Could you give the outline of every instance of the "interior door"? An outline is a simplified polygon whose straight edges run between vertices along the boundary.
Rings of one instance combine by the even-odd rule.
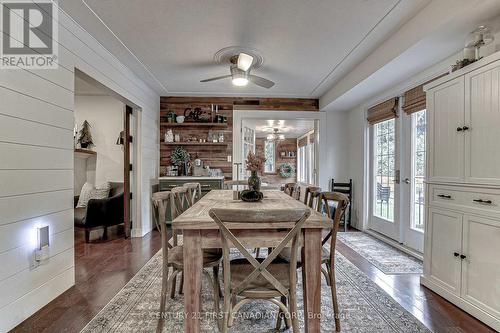
[[[398,127],[399,123],[397,118],[371,125],[371,159],[370,177],[371,183],[371,209],[369,225],[370,229],[374,230],[397,241],[400,241],[400,221],[399,217],[400,213],[399,180],[400,176],[399,171],[399,147],[398,140],[400,133]]]

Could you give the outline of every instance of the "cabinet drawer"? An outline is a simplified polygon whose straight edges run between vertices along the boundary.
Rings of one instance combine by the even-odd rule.
[[[467,212],[472,211],[476,211],[479,213],[489,213],[498,215],[500,211],[500,190],[496,189],[471,188],[467,187],[458,187],[438,185],[430,185],[429,198],[430,205],[447,206],[451,208]]]

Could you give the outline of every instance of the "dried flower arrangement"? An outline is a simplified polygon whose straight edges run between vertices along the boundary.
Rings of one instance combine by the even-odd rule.
[[[264,168],[264,163],[266,162],[266,158],[262,155],[258,155],[253,153],[254,152],[250,152],[247,157],[246,164],[246,170],[254,172],[258,172],[258,171],[262,172]]]

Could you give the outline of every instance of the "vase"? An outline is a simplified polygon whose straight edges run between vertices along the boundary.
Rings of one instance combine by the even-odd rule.
[[[251,190],[258,191],[259,193],[261,186],[261,180],[258,176],[258,175],[257,171],[253,171],[252,170],[251,175],[248,179],[248,183],[250,191]]]
[[[184,164],[183,162],[182,175],[184,176],[188,176],[189,170],[189,166],[187,162],[185,162]]]

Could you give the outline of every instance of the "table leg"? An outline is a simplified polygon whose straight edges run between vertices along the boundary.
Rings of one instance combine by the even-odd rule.
[[[304,248],[302,254],[303,279],[304,319],[306,332],[320,332],[320,322],[321,312],[320,308],[321,302],[321,229],[304,229]]]
[[[183,276],[184,280],[184,291],[185,303],[184,308],[186,316],[184,320],[185,328],[185,332],[192,333],[196,333],[200,332],[201,302],[201,285],[203,258],[201,243],[201,235],[199,230],[185,230],[183,234],[184,272]]]

